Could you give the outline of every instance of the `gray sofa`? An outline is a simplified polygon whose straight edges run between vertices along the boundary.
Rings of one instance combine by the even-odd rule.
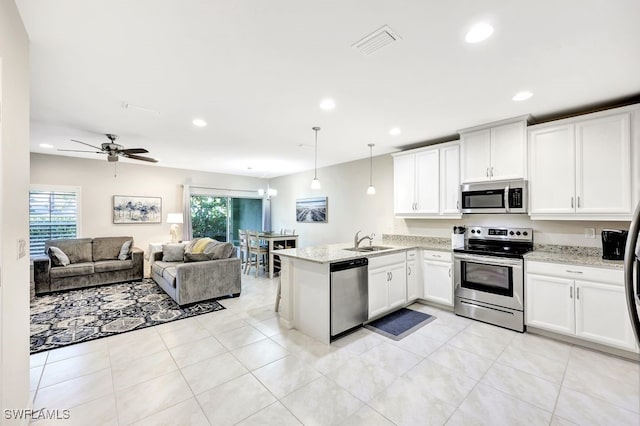
[[[119,260],[118,256],[124,242],[129,240],[133,241],[133,237],[105,237],[103,238],[88,238],[51,240],[45,241],[45,253],[49,253],[49,247],[58,247],[67,255],[70,261],[69,266],[54,266],[49,255],[45,254],[33,259],[35,292],[38,295],[57,291],[81,288],[113,283],[142,280],[144,262],[142,249],[131,247],[126,260]]]
[[[191,262],[177,261],[171,262],[163,261],[163,252],[156,252],[152,254],[151,263],[151,274],[154,281],[171,297],[181,306],[187,305],[206,300],[229,296],[238,297],[241,292],[241,262],[234,250],[232,257],[213,260],[195,261]]]

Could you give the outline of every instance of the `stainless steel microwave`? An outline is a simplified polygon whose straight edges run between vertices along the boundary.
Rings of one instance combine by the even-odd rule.
[[[466,214],[473,213],[527,213],[527,204],[528,196],[526,180],[521,179],[519,180],[510,180],[465,184],[461,185],[461,212]]]

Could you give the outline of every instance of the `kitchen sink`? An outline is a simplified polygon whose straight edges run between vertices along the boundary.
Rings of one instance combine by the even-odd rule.
[[[356,248],[356,247],[348,248],[345,250],[360,252],[372,252],[393,249],[393,247],[383,246],[362,246],[364,247],[360,247]]]

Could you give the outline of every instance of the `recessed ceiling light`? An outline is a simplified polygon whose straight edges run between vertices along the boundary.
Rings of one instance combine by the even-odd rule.
[[[205,127],[207,124],[205,120],[198,118],[197,118],[192,121],[193,125],[197,126],[198,127]]]
[[[44,143],[39,144],[40,147],[45,148],[54,148],[54,146],[50,144]]]
[[[528,91],[523,91],[516,93],[512,98],[513,101],[523,101],[528,99],[532,97],[533,96],[532,92]]]
[[[401,129],[395,127],[389,130],[389,134],[392,136],[396,136],[401,134]]]
[[[334,100],[329,98],[325,98],[327,99],[322,100],[320,104],[319,105],[321,109],[326,110],[332,110],[334,109],[336,105]]]
[[[494,28],[490,25],[486,23],[478,23],[473,26],[467,33],[464,40],[468,43],[478,43],[485,40],[493,34]]]

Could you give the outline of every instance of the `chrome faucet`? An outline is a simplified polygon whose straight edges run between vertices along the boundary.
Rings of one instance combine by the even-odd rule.
[[[354,237],[354,248],[358,248],[360,244],[363,240],[367,239],[369,240],[369,244],[372,245],[373,238],[375,237],[375,234],[373,233],[370,235],[359,238],[359,234],[363,231],[357,231]]]

